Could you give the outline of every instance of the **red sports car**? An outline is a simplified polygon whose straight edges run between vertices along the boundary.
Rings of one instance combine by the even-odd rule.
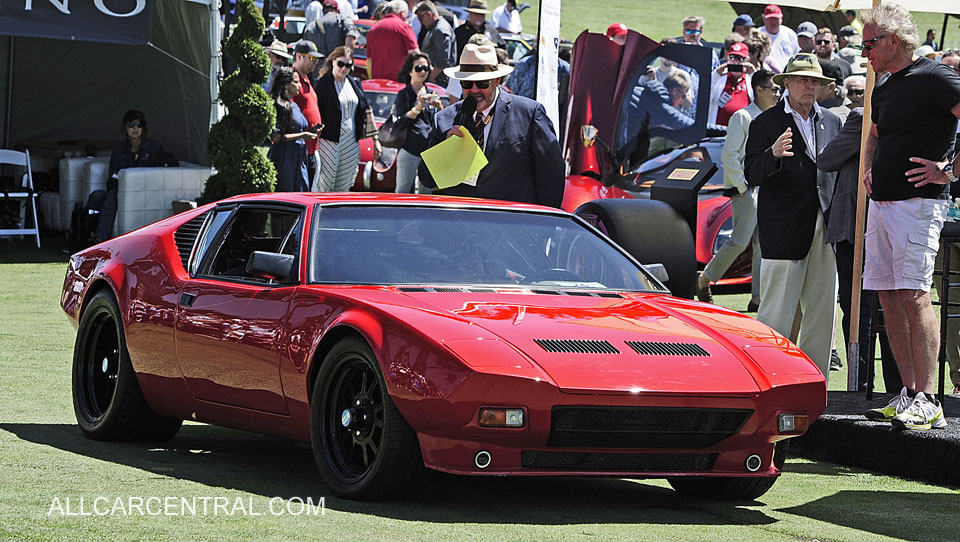
[[[728,239],[732,230],[731,200],[722,195],[723,175],[720,153],[723,137],[704,137],[710,132],[721,136],[726,130],[720,127],[707,128],[711,73],[709,48],[658,43],[630,30],[625,46],[616,45],[601,34],[581,33],[574,46],[567,119],[565,127],[564,152],[571,174],[567,179],[563,208],[572,212],[585,203],[595,200],[650,198],[650,187],[656,179],[684,161],[715,163],[720,168],[696,195],[696,216],[689,225],[695,230],[695,247],[684,254],[674,254],[672,259],[679,261],[689,258],[694,262],[689,266],[668,266],[672,279],[670,287],[675,294],[693,297],[696,267],[702,268]],[[720,284],[748,283],[751,279],[752,250],[748,249],[731,265]],[[629,237],[642,234],[643,223],[621,229],[613,240],[625,246],[630,244]],[[689,90],[687,94],[670,95],[667,88],[678,77]],[[595,225],[606,230],[613,230],[598,217]]]
[[[323,480],[333,494],[356,499],[393,498],[418,485],[426,468],[466,475],[549,475],[666,477],[679,492],[716,498],[753,499],[768,490],[780,473],[786,439],[803,433],[825,408],[826,383],[814,364],[786,339],[755,320],[726,309],[670,296],[650,271],[579,217],[547,207],[493,201],[416,195],[281,193],[234,197],[177,215],[71,256],[60,303],[77,330],[73,369],[73,398],[80,430],[97,440],[167,440],[188,419],[310,442]]]

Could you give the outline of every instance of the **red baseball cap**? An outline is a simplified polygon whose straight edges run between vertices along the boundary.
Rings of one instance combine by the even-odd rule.
[[[782,10],[778,5],[770,4],[765,7],[763,17],[775,17],[781,19],[783,18]]]
[[[734,55],[739,56],[743,58],[749,58],[749,50],[746,44],[741,42],[732,43],[727,52],[727,56]]]
[[[625,24],[621,23],[612,23],[606,31],[606,36],[611,39],[616,36],[626,35],[628,33],[628,29]]]

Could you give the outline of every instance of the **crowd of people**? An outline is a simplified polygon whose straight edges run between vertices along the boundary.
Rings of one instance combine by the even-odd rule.
[[[691,126],[699,84],[709,84],[708,122],[727,132],[722,154],[725,194],[733,199],[733,231],[729,240],[697,278],[697,296],[710,302],[710,287],[753,240],[754,280],[748,311],[757,311],[757,318],[797,343],[825,375],[840,367],[833,342],[838,294],[846,333],[849,326],[861,131],[868,62],[879,75],[873,92],[873,127],[868,135],[866,185],[870,193],[860,330],[861,358],[866,357],[874,290],[884,310],[889,336],[882,341],[885,386],[903,391],[889,404],[866,415],[908,430],[945,426],[942,410],[933,393],[939,334],[929,295],[938,248],[960,142],[960,51],[938,51],[932,30],[924,43],[908,11],[894,3],[861,13],[847,12],[846,24],[837,29],[805,22],[790,28],[779,5],[766,5],[759,24],[748,14],[737,15],[720,51],[703,42],[704,18],[695,15],[681,20],[681,35],[663,42],[710,48],[711,73],[699,74],[665,58],[650,67],[627,98],[628,132],[656,117],[666,126]],[[397,192],[429,192],[530,202],[559,207],[563,197],[563,163],[555,131],[534,95],[535,54],[511,67],[506,60],[500,33],[521,30],[516,2],[509,0],[491,12],[485,0],[464,1],[468,20],[460,21],[441,2],[392,0],[377,3],[366,46],[367,74],[405,83],[395,102],[395,113],[408,134],[397,159]],[[267,86],[279,112],[273,156],[284,179],[277,189],[347,190],[356,174],[359,138],[376,133],[362,90],[352,74],[352,47],[358,33],[342,10],[343,0],[323,0],[319,15],[286,57],[281,43],[265,47],[276,67]],[[462,137],[461,125],[472,135],[489,162],[476,177],[442,191],[421,159],[421,152],[450,137]],[[607,30],[609,40],[624,47],[630,32],[624,23],[613,23]],[[952,376],[960,396],[960,339],[947,344],[954,362]],[[445,108],[427,82],[446,88],[456,102]],[[313,78],[317,58],[327,58],[319,78]],[[866,385],[866,359],[860,359],[861,386]],[[569,73],[569,64],[560,60],[559,77]]]

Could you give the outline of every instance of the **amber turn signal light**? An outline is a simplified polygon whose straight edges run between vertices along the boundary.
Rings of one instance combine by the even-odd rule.
[[[809,428],[809,417],[806,415],[786,413],[782,413],[778,415],[778,433],[803,433]]]
[[[513,409],[495,408],[480,408],[478,424],[483,427],[505,427],[516,428],[524,426],[524,410],[517,408]]]

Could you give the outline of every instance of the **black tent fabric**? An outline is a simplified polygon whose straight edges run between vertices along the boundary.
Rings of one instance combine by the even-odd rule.
[[[107,4],[104,0],[86,1],[70,3],[66,0],[0,0],[0,35],[117,43],[146,43],[149,39],[152,18],[153,0],[114,0]]]
[[[125,110],[136,109],[143,111],[149,122],[150,135],[182,161],[206,164],[205,139],[210,124],[217,86],[211,83],[211,60],[217,53],[211,17],[216,15],[206,0],[125,0],[129,2],[148,2],[150,9],[149,35],[139,44],[110,43],[69,40],[69,29],[64,28],[59,39],[40,37],[0,36],[0,84],[8,76],[0,91],[4,104],[9,103],[9,116],[1,126],[8,127],[6,138],[11,146],[44,147],[94,146],[100,148],[110,147],[122,138],[120,122]],[[118,11],[131,8],[122,1],[111,0],[107,5]],[[115,17],[114,35],[128,20]],[[82,4],[93,5],[97,0],[70,3],[71,11]],[[32,0],[35,7],[39,5],[63,0]],[[12,0],[0,0],[5,6]]]

